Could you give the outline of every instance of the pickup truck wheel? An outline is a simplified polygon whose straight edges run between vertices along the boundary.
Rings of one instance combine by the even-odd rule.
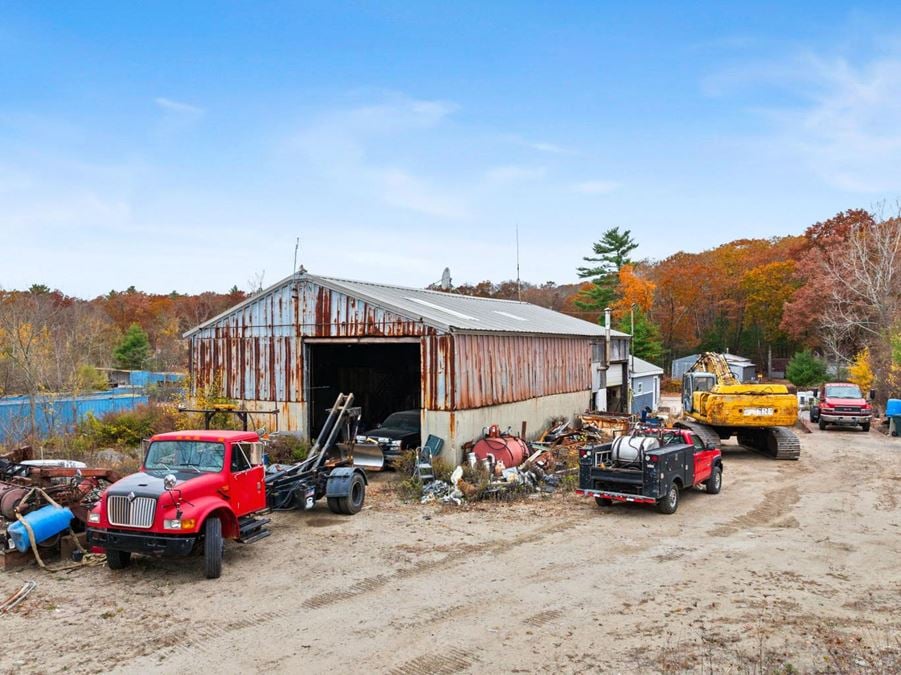
[[[864,432],[869,432],[870,430],[870,422],[868,422],[863,424],[862,423],[861,427]]]
[[[209,517],[204,525],[204,569],[205,577],[211,579],[219,578],[221,575],[223,552],[222,525],[218,517]]]
[[[609,507],[613,505],[613,500],[609,498],[603,497],[595,497],[596,504],[600,507]]]
[[[819,419],[819,409],[816,407],[812,407],[810,411],[810,423],[817,423]]]
[[[337,514],[345,514],[345,512],[343,511],[340,498],[332,497],[327,497],[327,503],[328,507],[331,512]]]
[[[709,494],[717,494],[721,491],[722,479],[722,466],[715,466],[711,475],[706,482],[706,492]]]
[[[351,480],[347,496],[337,498],[343,513],[347,515],[352,515],[357,513],[362,509],[365,498],[365,482],[362,476],[355,472]]]
[[[119,570],[128,566],[131,561],[131,552],[127,551],[113,550],[107,549],[106,554],[108,567],[112,570]]]
[[[821,418],[819,418],[818,423],[819,429],[822,430],[826,430],[827,426],[827,423]]]
[[[657,511],[663,514],[671,514],[675,513],[678,507],[679,499],[679,486],[674,482],[665,496],[657,502]]]

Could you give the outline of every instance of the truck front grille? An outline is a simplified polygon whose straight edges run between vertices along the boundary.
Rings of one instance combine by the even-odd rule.
[[[109,496],[107,502],[107,514],[110,524],[114,525],[141,528],[150,528],[153,524],[157,499],[149,497],[135,497],[131,499],[127,496]]]

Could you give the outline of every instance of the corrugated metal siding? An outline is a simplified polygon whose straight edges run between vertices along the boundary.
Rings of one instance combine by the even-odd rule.
[[[540,337],[525,337],[482,335],[456,335],[454,339],[454,408],[460,410],[525,400],[536,397],[590,390],[591,380],[591,344],[589,339]]]
[[[98,418],[110,413],[132,410],[139,405],[148,403],[148,396],[141,390],[136,388],[126,393],[116,390],[87,394],[80,396],[54,395],[42,395],[35,398],[35,423],[37,433],[42,436],[70,431],[89,413]],[[0,397],[0,441],[11,443],[24,439],[31,429],[31,404],[28,396]]]
[[[455,385],[453,364],[455,337],[448,335],[423,337],[421,343],[421,383],[423,408],[431,410],[439,410],[446,411],[453,410]]]
[[[436,331],[419,321],[412,321],[360,300],[311,283],[305,283],[277,288],[203,328],[192,336],[192,373],[196,386],[204,387],[218,380],[225,395],[240,400],[303,402],[303,337],[413,337],[434,336]],[[435,359],[444,361],[444,369],[431,374],[430,394],[436,402],[446,400],[447,345],[435,344]]]

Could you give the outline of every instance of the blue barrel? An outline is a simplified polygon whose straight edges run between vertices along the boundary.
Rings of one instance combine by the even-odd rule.
[[[886,416],[889,417],[901,416],[901,399],[888,399],[886,407]]]
[[[51,505],[47,505],[23,516],[33,530],[36,542],[40,543],[68,528],[70,523],[74,516],[69,508],[62,508]],[[28,532],[23,523],[18,520],[9,526],[7,531],[15,546],[21,553],[30,550],[30,541]]]

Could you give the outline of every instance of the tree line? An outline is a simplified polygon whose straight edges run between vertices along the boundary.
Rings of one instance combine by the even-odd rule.
[[[629,230],[606,229],[576,271],[583,281],[575,284],[482,281],[455,286],[452,293],[525,301],[601,324],[605,307],[611,307],[615,328],[634,334],[635,354],[667,369],[674,358],[704,350],[743,354],[763,366],[770,356],[784,359],[799,354],[815,361],[819,358],[873,380],[882,398],[901,393],[901,216],[852,209],[810,226],[802,235],[759,239],[739,239],[697,253],[677,252],[661,260],[635,259],[640,244]],[[99,384],[95,368],[109,366],[163,370],[186,370],[187,346],[181,334],[246,298],[236,286],[227,293],[147,294],[132,287],[85,301],[38,284],[26,291],[0,291],[0,394],[85,391]]]

